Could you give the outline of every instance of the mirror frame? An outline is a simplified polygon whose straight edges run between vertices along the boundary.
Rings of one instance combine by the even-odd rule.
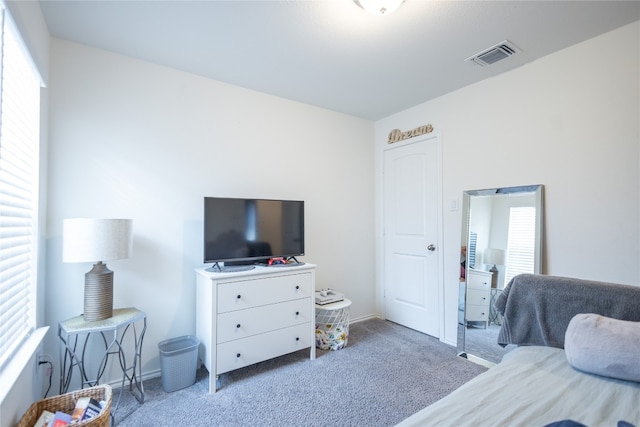
[[[534,274],[541,274],[542,270],[543,236],[543,219],[544,215],[543,194],[544,185],[540,184],[533,185],[497,188],[463,191],[462,212],[461,253],[462,255],[462,248],[467,246],[469,241],[469,226],[471,198],[475,196],[487,196],[497,194],[530,193],[534,193],[534,201],[536,208],[536,234],[535,239],[536,249],[534,253]],[[470,359],[483,360],[467,353],[465,345],[466,328],[467,324],[466,319],[466,298],[467,280],[468,276],[467,271],[469,263],[469,254],[467,250],[466,256],[464,257],[465,267],[464,281],[459,280],[458,315],[457,348],[457,352],[459,356]]]

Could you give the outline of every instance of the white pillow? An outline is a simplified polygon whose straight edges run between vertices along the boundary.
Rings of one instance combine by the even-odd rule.
[[[582,371],[599,375],[626,380],[640,382],[640,322],[625,321],[606,317],[596,314],[576,314],[570,321],[565,334],[565,353],[570,364],[575,368]]]

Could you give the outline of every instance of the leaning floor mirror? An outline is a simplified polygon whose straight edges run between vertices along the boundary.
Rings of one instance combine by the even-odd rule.
[[[458,311],[458,355],[480,363],[489,362],[489,365],[499,362],[504,354],[512,348],[501,348],[497,343],[502,318],[493,307],[493,303],[511,279],[518,274],[526,273],[541,274],[543,207],[543,185],[523,186],[464,191],[463,196],[463,208]]]

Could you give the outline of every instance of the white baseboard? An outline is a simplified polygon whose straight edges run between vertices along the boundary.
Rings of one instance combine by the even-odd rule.
[[[150,379],[157,378],[161,376],[161,370],[157,369],[149,372],[143,372],[141,381],[145,381]],[[114,380],[106,383],[114,390],[119,390],[122,385],[122,379],[117,379],[119,380]],[[128,387],[130,381],[126,380],[124,386]]]
[[[350,319],[350,323],[355,323],[367,320],[374,319],[379,319],[384,320],[381,316],[376,314],[372,314],[372,315],[363,316],[356,318],[352,318]]]

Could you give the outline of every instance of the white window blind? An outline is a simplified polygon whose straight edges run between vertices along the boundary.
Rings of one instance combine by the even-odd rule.
[[[35,328],[36,249],[37,205],[38,195],[40,80],[34,69],[30,56],[20,41],[20,37],[2,10],[2,38],[0,42],[1,54],[0,105],[0,370]]]
[[[534,273],[536,211],[535,207],[524,206],[526,207],[511,207],[509,217],[508,239],[507,248],[507,260],[505,276],[505,283],[508,283],[515,276],[519,274],[530,273]]]

